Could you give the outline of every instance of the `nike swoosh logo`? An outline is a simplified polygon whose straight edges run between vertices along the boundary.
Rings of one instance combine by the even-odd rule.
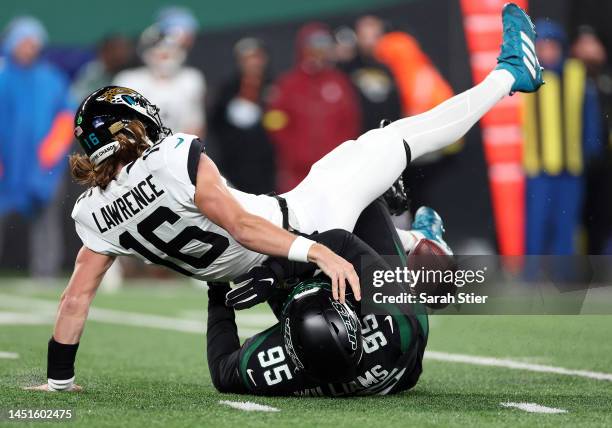
[[[390,326],[391,331],[392,335],[394,330],[393,327],[392,317],[389,315],[385,317],[385,321],[388,321]]]
[[[257,386],[257,385],[252,375],[253,371],[252,369],[248,369],[246,370],[249,377],[254,385]]]
[[[181,145],[184,141],[184,138],[180,137],[177,137],[179,141],[178,142],[175,146],[175,148],[176,148]]]

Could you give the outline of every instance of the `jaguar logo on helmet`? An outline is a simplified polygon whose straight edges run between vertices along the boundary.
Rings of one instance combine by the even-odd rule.
[[[135,99],[139,97],[138,93],[131,89],[123,87],[114,87],[109,89],[96,98],[97,101],[105,101],[111,103],[117,104],[124,103],[131,105],[135,104]],[[127,100],[131,98],[133,103],[131,103]]]

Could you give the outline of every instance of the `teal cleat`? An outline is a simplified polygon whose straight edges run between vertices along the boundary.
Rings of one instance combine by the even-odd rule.
[[[448,255],[452,255],[453,252],[443,239],[444,231],[445,233],[443,222],[439,214],[431,208],[422,205],[416,212],[411,231],[419,232],[426,238],[437,243]]]
[[[535,28],[528,15],[514,3],[507,3],[502,10],[503,32],[503,41],[500,55],[497,59],[498,64],[496,68],[506,70],[514,76],[515,80],[510,93],[523,92],[527,93],[534,92],[543,84],[542,73],[543,69],[540,65],[535,52],[535,41],[536,37]]]

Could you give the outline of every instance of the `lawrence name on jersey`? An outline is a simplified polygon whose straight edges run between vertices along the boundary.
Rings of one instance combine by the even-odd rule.
[[[235,241],[229,233],[202,215],[194,201],[197,167],[204,145],[196,136],[184,134],[174,134],[148,149],[139,158],[125,166],[106,188],[95,187],[88,190],[79,197],[72,213],[78,235],[86,247],[98,253],[113,256],[135,256],[149,263],[165,266],[182,274],[204,280],[231,280],[238,275],[263,262],[267,256],[246,249]],[[230,188],[230,192],[244,207],[278,226],[282,226],[282,216],[276,199],[263,195],[257,196],[244,193]]]

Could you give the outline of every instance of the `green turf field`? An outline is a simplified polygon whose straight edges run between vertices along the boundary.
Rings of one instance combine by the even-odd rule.
[[[475,426],[612,426],[612,374],[612,348],[612,316],[468,317],[432,316],[429,350],[436,352],[425,360],[423,376],[414,390],[397,396],[341,399],[311,398],[269,398],[218,394],[211,384],[205,360],[204,324],[206,303],[205,292],[188,283],[161,283],[155,286],[138,283],[115,294],[99,294],[82,340],[77,361],[77,381],[85,388],[83,393],[47,393],[23,391],[22,387],[45,381],[46,344],[51,332],[54,310],[61,288],[36,286],[29,282],[0,278],[0,357],[0,400],[0,407],[5,415],[8,409],[74,409],[77,418],[68,425],[93,427],[180,426],[342,427]],[[242,331],[248,334],[270,325],[273,319],[264,306],[240,315]],[[220,404],[219,400],[248,401],[278,408],[278,412],[246,412]],[[560,414],[531,413],[500,405],[507,402],[532,403],[568,411]],[[507,360],[530,367],[551,367],[579,371],[562,374],[507,368]],[[472,356],[493,357],[490,366],[472,364]],[[22,422],[11,422],[3,419],[0,426],[28,426]],[[470,362],[442,361],[458,355]],[[16,353],[18,358],[7,358],[4,353]]]

